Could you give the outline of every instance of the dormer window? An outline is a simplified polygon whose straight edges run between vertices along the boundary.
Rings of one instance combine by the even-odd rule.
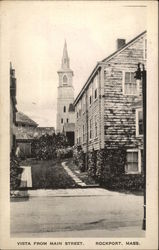
[[[67,82],[68,80],[66,75],[64,75],[63,79],[63,83],[66,84],[67,84]]]

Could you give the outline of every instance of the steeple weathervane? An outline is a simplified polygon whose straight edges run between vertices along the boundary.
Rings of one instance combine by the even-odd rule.
[[[62,69],[69,69],[69,59],[67,49],[67,45],[66,40],[65,40],[63,52],[62,63],[61,67],[62,65]]]

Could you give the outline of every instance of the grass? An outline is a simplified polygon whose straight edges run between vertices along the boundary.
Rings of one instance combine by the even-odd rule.
[[[48,160],[43,161],[31,160],[32,161],[27,161],[23,162],[23,165],[27,166],[25,165],[31,166],[32,176],[32,181],[33,189],[45,189],[74,188],[78,187],[78,186],[74,181],[67,173],[61,165],[61,162],[56,160]]]

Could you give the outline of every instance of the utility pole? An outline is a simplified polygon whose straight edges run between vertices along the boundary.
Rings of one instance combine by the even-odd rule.
[[[135,76],[136,80],[142,81],[142,97],[143,115],[143,162],[144,180],[144,215],[142,229],[145,230],[146,230],[146,112],[147,114],[146,109],[146,72],[144,64],[140,63],[138,63],[138,67],[136,73],[135,71]]]

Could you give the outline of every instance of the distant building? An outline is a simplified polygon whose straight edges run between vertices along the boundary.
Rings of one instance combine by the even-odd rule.
[[[75,145],[81,145],[86,155],[94,150],[97,151],[104,148],[111,149],[117,149],[124,146],[127,150],[127,164],[125,167],[125,173],[141,173],[142,169],[143,141],[143,136],[142,125],[143,121],[141,100],[142,96],[142,84],[134,78],[134,74],[137,69],[137,63],[143,63],[146,67],[147,51],[147,46],[146,31],[145,31],[126,44],[124,39],[117,39],[117,51],[112,54],[97,64],[80,92],[74,102],[76,115],[75,138]]]
[[[38,137],[39,137],[46,134],[51,135],[53,135],[55,132],[55,128],[53,127],[39,127],[39,125],[36,129],[36,134],[33,134]]]
[[[67,47],[66,41],[65,41],[61,66],[61,68],[58,72],[59,80],[58,92],[57,105],[57,114],[56,129],[56,133],[62,133],[68,129],[68,127],[69,127],[69,134],[71,131],[71,138],[73,138],[73,145],[74,143],[74,126],[67,125],[70,124],[74,124],[75,122],[75,115],[73,103],[74,101],[74,97],[73,78],[73,72],[70,68],[70,61],[68,56]],[[72,129],[70,132],[70,128]]]
[[[38,124],[28,117],[28,116],[21,112],[17,112],[16,117],[16,122],[15,131],[17,146],[19,147],[20,151],[20,156],[23,157],[31,157],[32,152],[31,151],[31,143],[35,138],[34,134],[35,135]]]
[[[15,139],[14,128],[16,120],[16,114],[17,110],[16,105],[17,104],[16,97],[16,84],[15,71],[12,67],[12,65],[10,62],[10,152],[14,152],[15,154],[16,147],[16,143]]]
[[[46,134],[51,135],[53,135],[55,132],[55,128],[53,127],[39,127],[38,124],[29,117],[23,113],[21,112],[17,112],[16,115],[16,126],[14,126],[14,132],[16,136],[16,142],[20,149],[20,153],[21,157],[31,157],[32,155],[32,142],[37,139]]]

